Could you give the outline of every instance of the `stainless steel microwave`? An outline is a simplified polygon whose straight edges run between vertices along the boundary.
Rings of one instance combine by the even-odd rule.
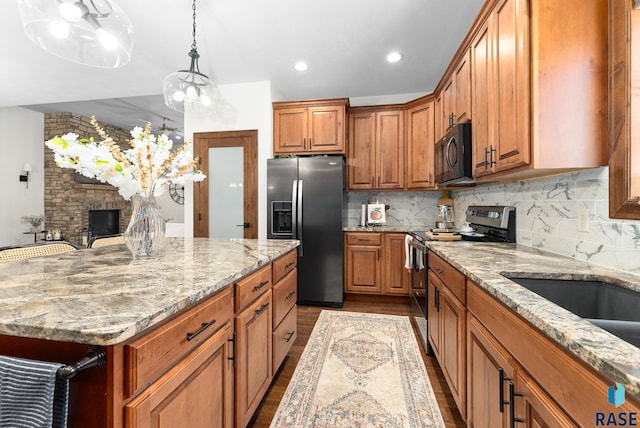
[[[436,184],[443,186],[450,185],[461,185],[474,183],[472,169],[471,122],[466,122],[453,125],[440,140],[436,142],[434,151],[435,169],[435,178]]]

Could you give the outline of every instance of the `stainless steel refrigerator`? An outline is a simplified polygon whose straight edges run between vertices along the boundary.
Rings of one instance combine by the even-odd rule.
[[[298,298],[297,303],[341,307],[343,303],[343,232],[342,213],[344,201],[345,164],[342,157],[330,156],[325,157],[281,158],[267,160],[268,239],[296,239],[301,241],[298,251]]]

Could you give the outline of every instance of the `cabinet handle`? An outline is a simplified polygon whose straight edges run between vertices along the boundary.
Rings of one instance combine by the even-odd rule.
[[[378,260],[380,260],[381,256],[381,250],[380,248],[376,251],[378,251]]]
[[[236,361],[236,357],[235,359],[236,351],[236,333],[234,332],[231,339],[228,339],[228,342],[232,342],[232,355],[228,357],[228,360],[230,360],[233,362],[233,366],[235,369]]]
[[[378,177],[378,187],[380,187],[381,182],[381,178],[379,175]]]
[[[303,138],[303,149],[306,149],[306,138]]]
[[[440,310],[440,293],[438,288],[434,288],[434,304],[437,311],[438,313]]]
[[[312,138],[309,138],[309,145],[311,149],[312,143]]]
[[[374,186],[375,181],[375,177],[373,176],[372,175],[371,184],[372,189]]]
[[[428,183],[433,183],[433,176],[431,172],[429,174]]]
[[[486,170],[488,166],[488,165],[489,147],[485,148],[485,155],[484,166]]]
[[[290,331],[292,332],[287,333],[288,335],[289,336],[284,339],[287,344],[291,339],[295,333],[295,331]]]
[[[433,271],[439,275],[440,275],[444,272],[443,271],[441,268],[435,267],[431,269],[435,270]]]
[[[360,242],[369,242],[369,239],[367,238],[358,238],[356,239]]]
[[[504,413],[504,405],[506,404],[510,404],[510,401],[505,401],[504,396],[504,383],[505,381],[509,381],[513,380],[509,377],[506,377],[504,373],[504,369],[503,368],[499,368],[499,409],[500,413]]]
[[[269,304],[267,303],[265,304],[264,304],[259,308],[256,310],[255,311],[255,316],[259,316],[262,313],[268,308]]]
[[[295,265],[296,264],[295,260],[294,262],[287,263],[285,266],[285,269],[289,269],[288,268]]]
[[[259,290],[265,286],[265,285],[269,283],[269,281],[267,280],[263,281],[262,281],[256,286],[254,286],[253,291],[255,292]]]
[[[290,291],[292,292],[289,292],[285,298],[285,301],[287,301],[291,299],[295,294],[295,291]]]
[[[496,165],[496,161],[494,161],[494,157],[493,155],[496,151],[496,149],[491,146],[490,147],[490,167],[492,167],[495,163]]]
[[[514,400],[515,396],[523,397],[523,394],[521,393],[514,392],[514,386],[513,382],[509,382],[509,399],[510,403],[509,426],[511,428],[515,428],[515,422],[521,423],[525,422],[524,419],[515,417],[515,404]]]
[[[188,332],[186,336],[187,337],[187,341],[191,341],[193,339],[209,327],[216,323],[215,319],[211,321],[210,322],[202,323],[200,328],[194,332]]]

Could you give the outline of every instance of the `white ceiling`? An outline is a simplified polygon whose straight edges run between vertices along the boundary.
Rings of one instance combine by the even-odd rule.
[[[483,4],[482,0],[200,0],[197,4],[197,43],[200,56],[200,70],[222,85],[269,80],[284,100],[379,96],[398,94],[428,93],[433,90]],[[102,69],[79,65],[49,54],[30,41],[22,30],[15,0],[3,0],[0,16],[0,106],[26,106],[42,112],[68,111],[95,116],[101,121],[127,127],[149,121],[156,126],[161,126],[163,116],[170,118],[169,126],[182,126],[182,115],[165,108],[161,94],[163,76],[189,66],[188,52],[192,41],[192,13],[190,0],[117,0],[119,5],[131,19],[136,34],[132,62],[119,69]],[[384,60],[390,50],[399,50],[404,57],[400,63],[390,64]],[[298,59],[308,62],[309,70],[300,74],[292,66]]]

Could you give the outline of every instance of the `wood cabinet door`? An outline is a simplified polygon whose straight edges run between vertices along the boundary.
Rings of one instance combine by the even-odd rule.
[[[541,389],[539,385],[524,372],[520,369],[517,373],[516,381],[514,387],[514,396],[507,395],[507,401],[514,401],[515,405],[513,418],[523,420],[516,426],[527,428],[541,428],[556,427],[569,428],[577,426],[557,404]]]
[[[435,187],[434,174],[434,146],[435,142],[434,123],[434,102],[430,101],[414,107],[408,110],[406,114],[406,142],[407,140],[406,159],[407,168],[406,175],[406,183],[407,189],[429,189]]]
[[[349,190],[370,190],[375,188],[376,166],[377,159],[376,154],[376,126],[375,113],[370,112],[368,113],[355,113],[349,115],[349,145],[347,163],[348,186]]]
[[[404,128],[404,110],[393,110],[391,111],[382,111],[376,113],[376,145],[377,163],[378,167],[377,171],[376,186],[377,189],[400,189],[404,188],[404,157],[405,151]]]
[[[268,291],[256,300],[253,304],[236,316],[235,321],[237,359],[236,364],[236,427],[243,427],[247,425],[269,386],[272,378],[272,292]]]
[[[346,248],[346,278],[345,291],[350,292],[372,294],[380,294],[382,290],[381,287],[381,246],[364,246],[348,245]]]
[[[299,153],[306,151],[307,141],[307,110],[303,108],[286,109],[274,110],[274,145],[273,150],[275,154]]]
[[[210,428],[214,427],[229,428],[234,427],[234,376],[231,355],[233,331],[230,322],[185,358],[125,406],[125,426],[133,428],[172,428],[177,427]]]
[[[471,111],[471,88],[470,83],[471,79],[470,72],[470,53],[469,49],[456,66],[453,77],[455,93],[455,105],[456,123],[463,123],[472,120]]]
[[[439,281],[433,272],[429,271],[427,279],[427,294],[428,308],[427,315],[428,321],[427,325],[428,335],[428,340],[437,359],[442,366],[441,353],[441,332],[441,318],[439,305],[440,293]]]
[[[345,153],[344,133],[345,119],[345,110],[344,106],[328,106],[326,107],[316,107],[308,109],[308,139],[307,146],[309,152],[336,153]]]
[[[466,307],[446,288],[442,288],[440,292],[441,340],[441,368],[463,419],[466,419]]]
[[[457,118],[455,93],[455,89],[453,77],[445,84],[443,89],[442,96],[442,128],[444,132],[449,129],[450,125],[457,122]]]
[[[473,128],[473,177],[479,177],[493,172],[493,166],[490,162],[490,147],[492,139],[492,134],[494,125],[490,115],[496,101],[492,94],[492,75],[491,62],[492,48],[490,26],[493,16],[489,16],[486,22],[479,30],[471,45],[471,55],[472,67],[471,71],[472,109],[474,113]]]
[[[495,83],[495,96],[497,101],[494,105],[496,115],[494,121],[497,125],[497,132],[493,143],[497,150],[495,157],[497,171],[501,171],[530,163],[530,141],[529,137],[530,123],[530,115],[529,42],[529,27],[528,0],[501,0],[494,10],[492,23],[494,31],[493,60],[495,71],[492,77]]]
[[[640,10],[632,7],[632,2],[625,0],[609,0],[609,9],[609,120],[609,218],[615,218],[640,220],[640,206],[638,202],[640,195],[640,115],[636,112],[640,111],[640,72]]]
[[[479,428],[492,427],[509,427],[509,406],[503,402],[508,398],[508,382],[514,380],[516,371],[508,353],[498,343],[479,321],[469,313],[467,323],[467,426]]]
[[[404,268],[405,260],[405,238],[406,234],[402,233],[384,233],[384,238],[383,251],[384,255],[383,266],[383,293],[393,295],[408,295],[410,287],[410,273]]]

